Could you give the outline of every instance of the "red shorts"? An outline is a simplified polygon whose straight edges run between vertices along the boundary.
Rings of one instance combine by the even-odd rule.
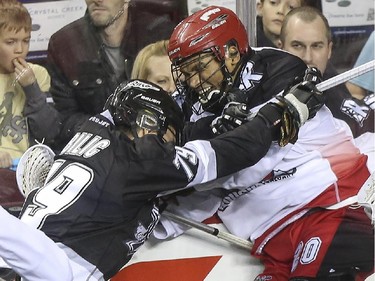
[[[315,278],[314,280],[326,280],[323,278],[331,275],[344,273],[356,276],[356,281],[363,280],[374,272],[374,229],[369,219],[364,212],[363,208],[356,208],[349,206],[335,210],[317,209],[310,212],[303,217],[287,227],[268,242],[264,248],[261,258],[264,264],[265,268],[264,272],[258,276],[256,280],[286,281],[296,277]]]

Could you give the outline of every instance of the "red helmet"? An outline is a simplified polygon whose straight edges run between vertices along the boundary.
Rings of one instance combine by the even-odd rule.
[[[226,52],[225,47],[229,42],[234,41],[237,45],[241,54],[246,53],[249,48],[248,36],[245,28],[240,20],[234,12],[227,8],[216,6],[210,6],[193,14],[182,21],[176,26],[170,38],[168,49],[168,54],[172,62],[183,60],[195,54],[211,49],[220,59],[224,58]]]

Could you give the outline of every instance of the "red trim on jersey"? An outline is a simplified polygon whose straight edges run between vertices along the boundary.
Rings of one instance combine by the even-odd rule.
[[[295,220],[299,219],[298,215],[307,209],[317,207],[326,207],[330,206],[357,194],[364,183],[370,175],[367,166],[367,155],[360,155],[360,157],[356,157],[352,162],[353,168],[345,174],[342,173],[336,184],[330,186],[322,193],[303,208],[295,211],[285,217],[266,231],[263,235],[256,239],[252,251],[252,255],[258,256],[261,252],[264,245],[274,236],[289,224],[294,222]]]
[[[222,223],[222,221],[218,215],[217,214],[216,212],[214,215],[204,220],[203,223],[208,224],[217,224]]]
[[[316,209],[287,227],[267,243],[263,250],[263,254],[261,258],[265,267],[263,273],[259,275],[260,280],[268,280],[287,281],[294,277],[315,278],[326,276],[330,273],[335,272],[349,272],[355,267],[359,266],[362,272],[356,276],[356,281],[362,281],[373,273],[371,265],[373,264],[373,242],[373,230],[369,219],[364,213],[363,208],[344,207],[336,210]],[[366,255],[362,250],[369,249]]]

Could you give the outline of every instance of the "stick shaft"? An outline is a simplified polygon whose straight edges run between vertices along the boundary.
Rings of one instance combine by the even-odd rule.
[[[186,218],[172,213],[168,211],[164,210],[162,214],[164,216],[178,223],[180,223],[197,229],[212,235],[246,249],[250,251],[252,247],[252,243],[249,241],[236,236],[226,232],[221,231],[218,229],[214,227],[195,221]]]
[[[342,83],[368,72],[374,70],[375,66],[375,60],[371,61],[354,68],[337,75],[318,84],[317,86],[318,90],[323,91],[327,90]]]

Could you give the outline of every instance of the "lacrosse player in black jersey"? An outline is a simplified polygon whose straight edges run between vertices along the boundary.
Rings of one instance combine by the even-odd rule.
[[[55,159],[43,187],[30,190],[20,215],[21,221],[44,232],[55,243],[45,242],[46,257],[51,251],[47,249],[55,246],[63,250],[70,265],[70,270],[60,266],[55,269],[58,276],[68,276],[73,272],[73,280],[107,280],[112,277],[130,260],[132,256],[150,235],[159,219],[159,211],[157,199],[159,195],[186,188],[224,176],[256,163],[265,155],[272,141],[279,139],[281,127],[283,132],[282,137],[286,141],[294,137],[300,123],[297,111],[306,110],[313,116],[323,103],[320,92],[310,92],[309,106],[305,105],[306,94],[298,91],[275,103],[270,103],[263,107],[255,118],[244,125],[213,140],[188,142],[182,147],[178,147],[183,126],[182,114],[179,107],[166,92],[156,85],[142,80],[133,80],[121,85],[107,101],[104,112],[89,119]],[[33,259],[21,259],[16,263],[11,263],[17,273],[28,280],[48,280],[42,269],[38,273],[38,279],[30,271],[32,265],[22,266]],[[0,251],[0,255],[6,261],[12,258],[12,250],[5,252]],[[237,158],[230,157],[236,153]],[[12,237],[18,235],[11,232]],[[13,251],[23,251],[18,248]],[[28,257],[34,254],[29,252]]]

